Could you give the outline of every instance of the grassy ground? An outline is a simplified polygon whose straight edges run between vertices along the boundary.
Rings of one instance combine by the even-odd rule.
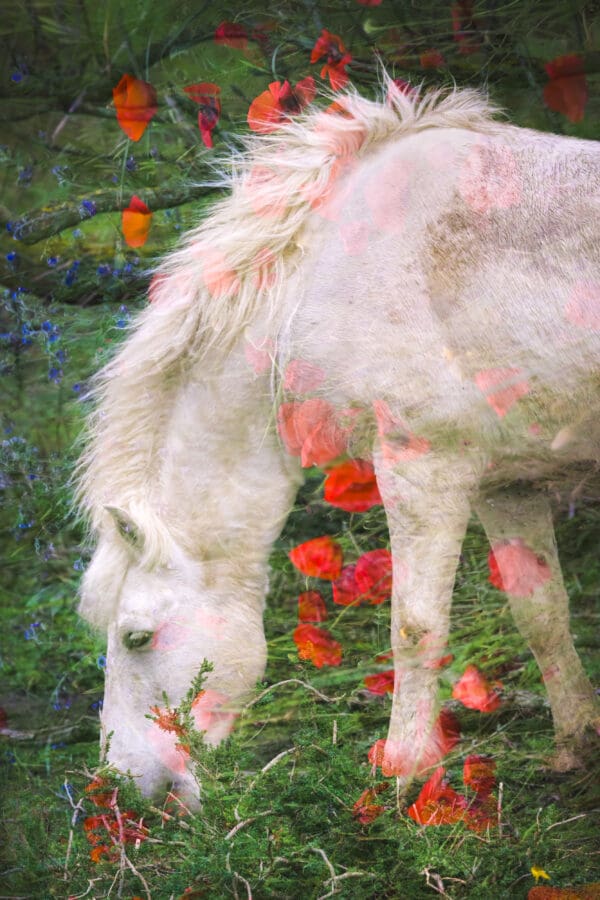
[[[362,791],[383,781],[366,760],[373,741],[385,736],[390,700],[365,691],[363,676],[389,667],[373,658],[389,649],[389,607],[335,608],[328,597],[329,629],[345,648],[342,666],[319,670],[299,660],[291,636],[297,620],[297,595],[307,584],[286,559],[289,547],[322,533],[336,534],[345,548],[361,552],[386,544],[386,530],[381,510],[351,517],[322,504],[319,473],[311,476],[273,553],[271,594],[266,620],[270,659],[260,699],[247,709],[234,736],[222,747],[200,756],[205,801],[198,816],[166,818],[126,784],[119,789],[118,809],[133,811],[147,829],[139,843],[125,842],[124,853],[94,861],[84,822],[88,816],[114,814],[93,805],[85,788],[98,761],[98,707],[102,694],[104,646],[75,616],[75,594],[83,565],[78,532],[68,514],[68,493],[64,487],[74,460],[71,444],[83,414],[78,385],[100,360],[108,341],[118,340],[121,312],[64,310],[46,313],[54,331],[23,310],[20,318],[31,325],[31,344],[7,348],[3,361],[7,401],[1,439],[3,504],[0,513],[4,552],[0,623],[1,706],[7,714],[0,742],[1,776],[0,898],[225,898],[417,898],[438,895],[453,898],[524,898],[534,883],[531,867],[543,868],[557,887],[600,880],[600,850],[594,831],[599,804],[592,779],[581,774],[558,779],[544,768],[553,746],[551,723],[538,671],[513,625],[504,596],[488,585],[485,538],[475,525],[468,534],[457,579],[451,646],[455,661],[442,674],[442,697],[459,715],[463,739],[446,761],[451,784],[460,793],[464,758],[473,752],[493,757],[497,767],[495,824],[478,834],[459,825],[418,827],[396,803],[393,781],[379,799],[386,812],[370,825],[360,825],[351,810]],[[559,544],[573,607],[573,632],[587,671],[598,680],[596,599],[600,585],[597,553],[600,515],[593,507],[580,506],[571,519],[558,515]],[[488,715],[466,709],[450,699],[452,683],[470,662],[503,683],[503,704]],[[49,377],[59,345],[66,352],[61,379]]]

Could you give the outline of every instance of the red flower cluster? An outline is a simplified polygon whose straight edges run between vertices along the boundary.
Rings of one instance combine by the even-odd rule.
[[[103,857],[110,861],[119,859],[121,847],[128,842],[137,845],[148,836],[148,830],[143,824],[143,819],[138,817],[136,813],[130,810],[121,813],[117,805],[118,788],[111,788],[105,780],[96,776],[85,789],[94,805],[106,811],[94,816],[87,817],[83,823],[86,838],[91,845],[90,858],[97,863],[101,861]]]
[[[472,755],[465,760],[463,771],[463,783],[473,790],[474,796],[470,799],[454,790],[444,776],[446,771],[443,767],[439,767],[423,787],[416,801],[408,809],[408,815],[419,825],[447,825],[462,822],[471,830],[480,832],[496,824],[496,802],[491,793],[495,785],[495,763],[490,758]]]
[[[299,659],[309,660],[318,668],[325,666],[338,666],[342,659],[342,646],[334,640],[329,631],[322,629],[310,624],[301,623],[295,630],[293,638],[298,650]]]

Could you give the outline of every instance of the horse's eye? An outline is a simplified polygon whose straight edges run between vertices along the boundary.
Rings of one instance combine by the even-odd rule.
[[[135,649],[146,646],[152,639],[154,633],[151,631],[132,631],[126,633],[123,637],[123,643],[127,649]]]

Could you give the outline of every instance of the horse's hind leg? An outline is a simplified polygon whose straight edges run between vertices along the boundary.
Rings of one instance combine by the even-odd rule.
[[[448,634],[450,607],[457,564],[470,514],[470,496],[476,488],[480,473],[479,462],[463,456],[441,456],[431,453],[389,465],[380,452],[375,452],[375,462],[378,484],[387,515],[393,559],[393,585],[391,619],[391,640],[394,658],[395,682],[388,736],[382,762],[383,775],[396,775],[408,782],[413,776],[424,774],[439,762],[445,752],[444,733],[437,720],[438,659],[443,656]]]
[[[594,727],[600,725],[600,711],[591,684],[584,673],[569,630],[569,603],[560,568],[549,503],[544,495],[528,490],[514,490],[478,500],[475,507],[492,547],[497,549],[496,560],[516,624],[532,651],[540,668],[547,690],[553,717],[558,749],[554,766],[561,771],[582,764],[586,740]]]

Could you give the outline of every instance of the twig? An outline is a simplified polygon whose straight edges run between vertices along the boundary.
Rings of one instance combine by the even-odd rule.
[[[554,828],[572,821],[583,818],[587,817],[587,813],[582,813],[571,817],[565,820],[552,824],[545,829],[546,832]]]
[[[328,697],[309,684],[299,679],[292,678],[281,681],[271,685],[263,691],[243,708],[248,709],[260,701],[269,692],[278,687],[293,683],[301,685],[315,694],[321,699],[329,703],[337,702],[342,698],[338,697],[334,698]]]
[[[252,893],[251,888],[247,880],[236,872],[234,872],[234,877],[243,883],[246,888],[247,894],[247,900],[252,900]]]
[[[269,815],[274,814],[274,810],[271,809],[258,813],[254,816],[237,823],[225,836],[225,841],[229,840],[235,836],[235,834],[243,828],[260,818]]]
[[[71,826],[69,831],[69,835],[65,859],[63,880],[68,881],[68,865],[72,846],[74,831],[74,827],[76,823],[78,813],[82,810],[83,797],[79,799],[78,803],[75,805],[71,797],[67,780],[65,780],[63,784],[68,801],[74,811],[71,820]]]
[[[196,834],[195,830],[186,822],[171,814],[152,805],[149,806],[150,810],[160,816],[164,819],[171,820],[175,820],[181,828],[194,834]]]

